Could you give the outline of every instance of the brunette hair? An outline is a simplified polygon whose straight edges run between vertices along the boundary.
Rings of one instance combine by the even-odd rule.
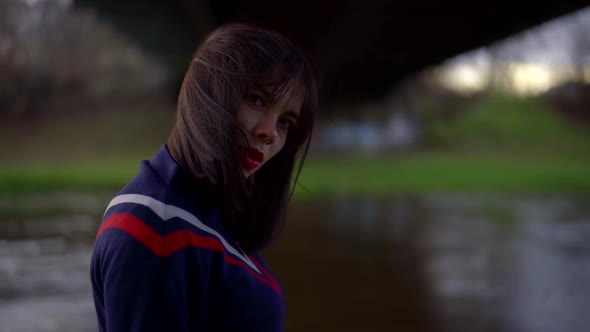
[[[234,23],[221,26],[213,31],[197,48],[183,81],[178,100],[176,121],[167,143],[172,156],[196,178],[205,180],[222,194],[222,212],[224,225],[243,250],[250,252],[264,248],[274,240],[285,220],[288,201],[292,193],[308,150],[314,121],[318,106],[318,84],[315,72],[301,51],[280,33],[243,24]],[[279,98],[295,84],[302,84],[305,90],[302,107],[297,123],[288,133],[284,148],[246,180],[241,167],[240,148],[249,136],[237,123],[236,110],[238,105],[254,87],[260,85],[261,76],[279,64],[284,69],[283,80],[272,84],[273,98]],[[300,163],[293,182],[292,178],[297,157]]]

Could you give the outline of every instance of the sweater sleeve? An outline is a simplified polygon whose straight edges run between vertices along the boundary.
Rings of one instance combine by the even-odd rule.
[[[173,276],[184,271],[176,271],[179,267],[173,268],[166,257],[162,257],[154,252],[140,240],[121,229],[108,229],[98,237],[91,262],[91,275],[95,305],[97,313],[100,332],[117,332],[188,331],[188,313],[186,295],[181,291],[182,287]]]

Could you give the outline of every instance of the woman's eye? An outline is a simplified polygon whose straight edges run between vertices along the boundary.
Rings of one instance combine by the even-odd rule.
[[[259,96],[255,94],[250,94],[246,96],[246,98],[249,104],[257,108],[261,108],[264,107],[264,100]]]
[[[282,128],[286,129],[290,129],[295,125],[293,121],[289,119],[283,119],[279,121],[279,122]]]

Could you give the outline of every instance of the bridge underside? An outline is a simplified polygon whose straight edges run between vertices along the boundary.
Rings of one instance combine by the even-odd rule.
[[[289,2],[270,0],[243,1],[239,0],[215,0],[207,1],[185,0],[74,0],[75,6],[91,7],[97,10],[100,16],[112,22],[122,32],[170,65],[176,77],[180,80],[191,53],[204,33],[213,26],[230,21],[248,22],[282,31],[307,51],[323,71],[327,98],[340,101],[364,99],[379,96],[387,92],[395,83],[421,69],[463,52],[492,43],[551,19],[583,8],[588,2],[579,0],[562,1],[540,0],[534,2],[495,0],[460,0],[438,1],[412,0],[338,0],[301,0]]]

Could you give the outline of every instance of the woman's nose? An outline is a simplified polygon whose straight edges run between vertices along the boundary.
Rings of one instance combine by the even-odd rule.
[[[254,135],[257,141],[263,144],[271,144],[275,141],[278,136],[277,127],[277,120],[275,116],[269,112],[265,112],[258,120],[254,128]]]

